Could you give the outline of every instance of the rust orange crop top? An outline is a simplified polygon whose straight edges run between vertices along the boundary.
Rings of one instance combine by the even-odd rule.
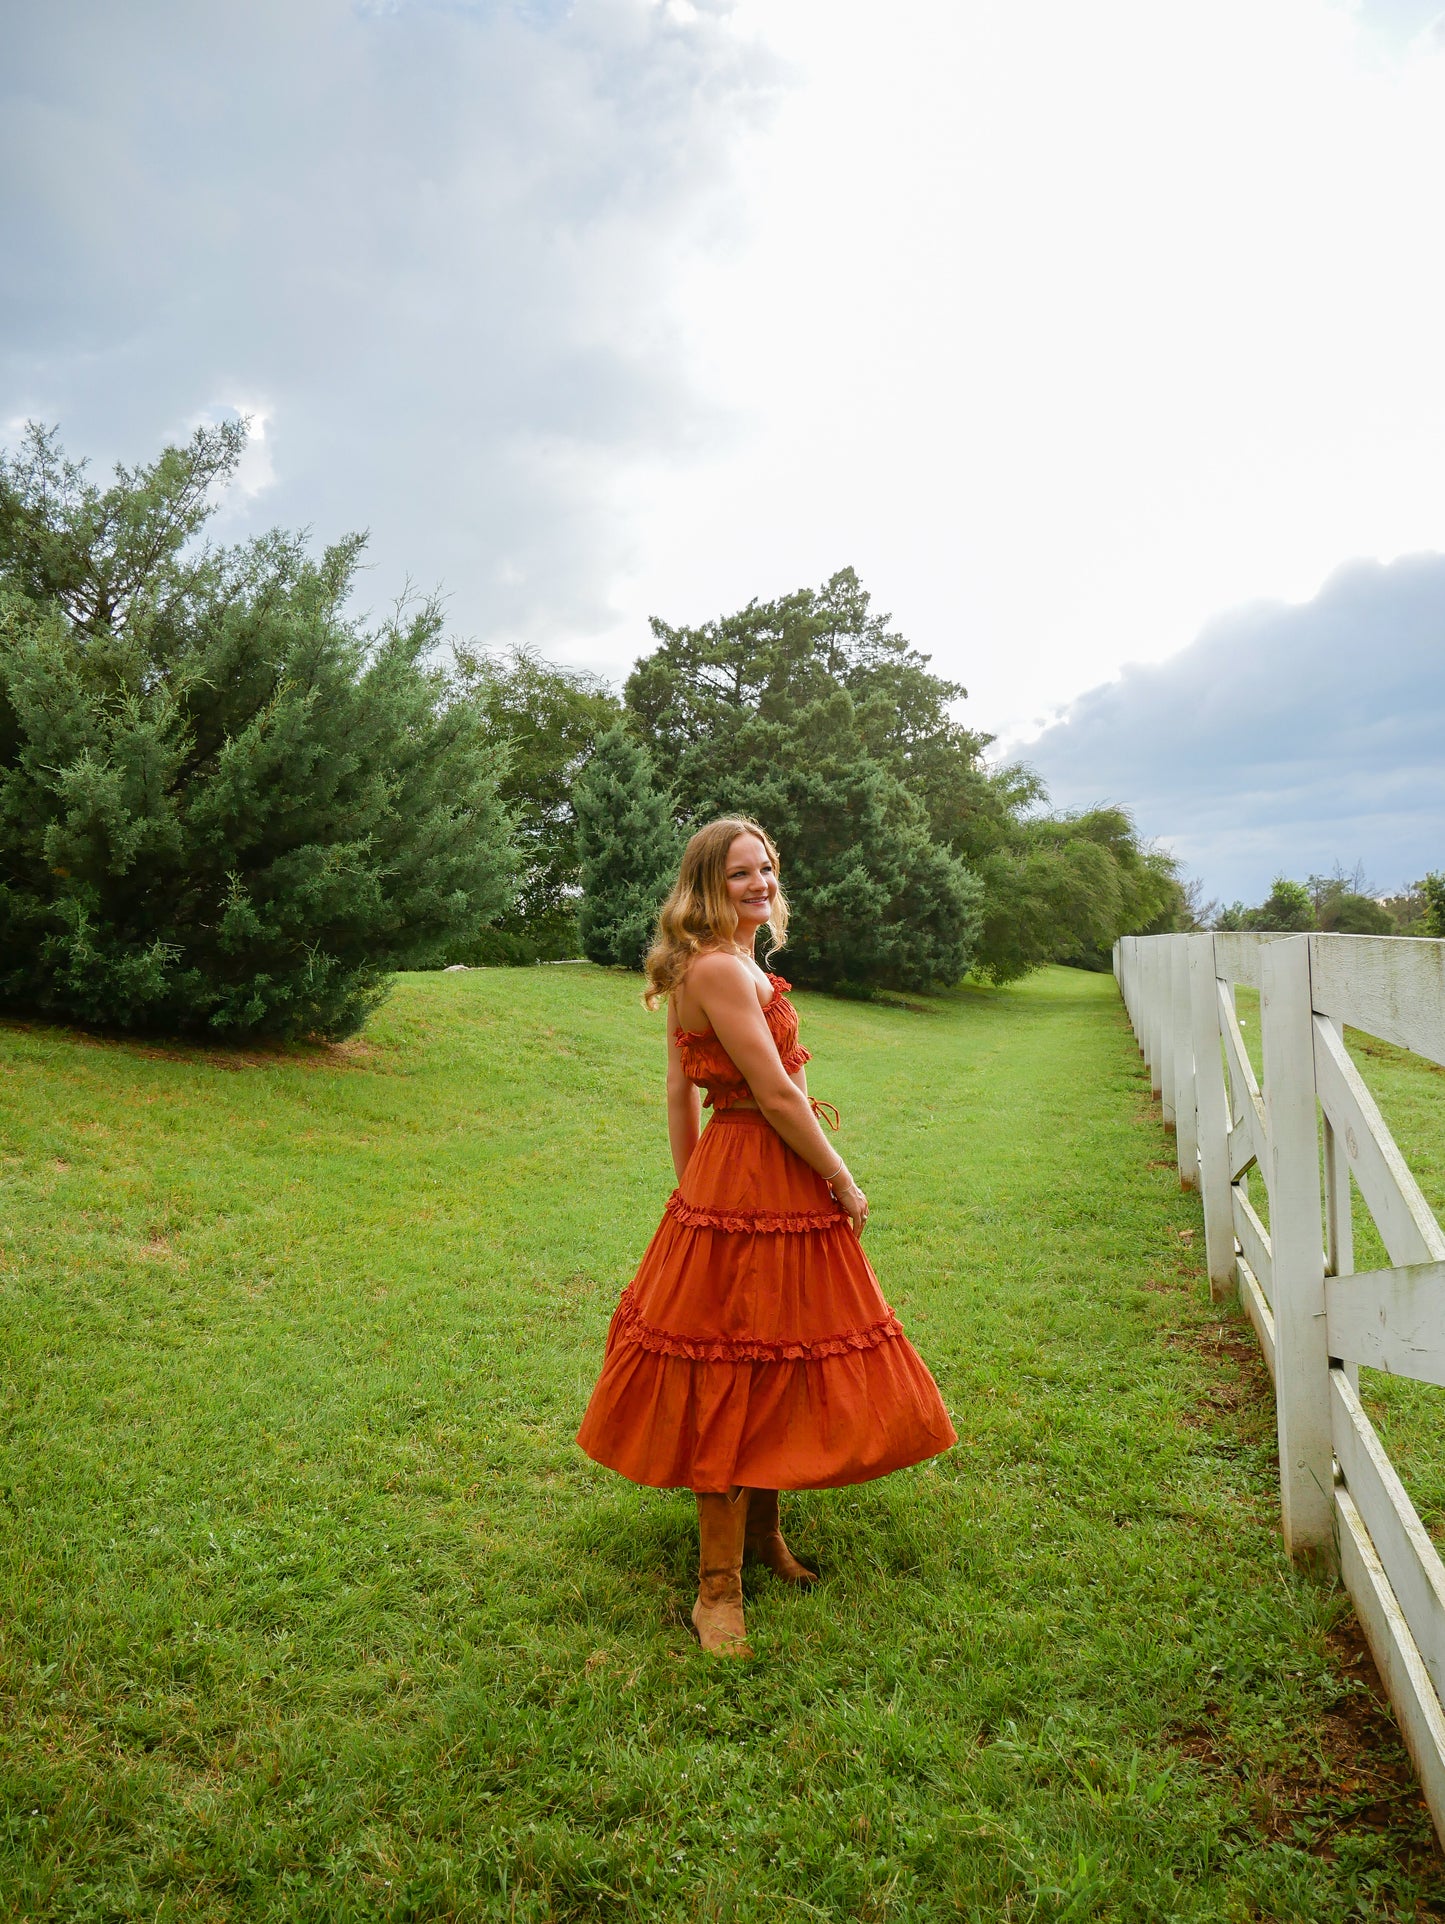
[[[674,1040],[680,1052],[684,1073],[689,1081],[705,1088],[704,1105],[720,1111],[752,1100],[750,1088],[710,1026],[701,1032],[675,1031]],[[810,1053],[798,1043],[798,1013],[787,997],[791,984],[776,973],[766,971],[774,993],[763,1013],[785,1071],[790,1074],[810,1060]]]

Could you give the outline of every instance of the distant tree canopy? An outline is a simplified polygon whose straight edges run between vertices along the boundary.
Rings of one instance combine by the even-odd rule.
[[[120,1028],[220,1035],[339,1036],[357,1028],[397,968],[575,954],[636,967],[686,833],[717,813],[752,813],[778,838],[795,913],[786,967],[797,980],[856,992],[954,983],[971,970],[1003,983],[1051,960],[1101,967],[1117,934],[1189,925],[1191,906],[1169,859],[1142,846],[1122,809],[1053,814],[1036,776],[984,760],[991,740],[954,719],[964,692],[877,614],[853,572],[694,628],[653,622],[654,649],[634,666],[621,703],[600,680],[529,653],[458,648],[451,668],[433,665],[442,619],[433,599],[368,628],[347,611],[364,540],[353,536],[314,556],[302,538],[277,531],[228,550],[198,538],[244,447],[244,425],[209,428],[101,488],[39,428],[0,461],[0,997],[13,1008]]]
[[[1385,935],[1396,932],[1393,918],[1383,904],[1367,895],[1343,885],[1327,887],[1315,900],[1316,921],[1320,930],[1343,933]]]
[[[1349,875],[1338,867],[1329,875],[1312,875],[1303,883],[1278,875],[1265,902],[1251,909],[1238,900],[1216,916],[1215,928],[1287,932],[1329,932],[1381,935],[1426,932],[1422,891],[1428,888],[1430,878],[1402,896],[1380,899],[1368,886],[1359,867]]]
[[[837,987],[915,987],[958,981],[970,968],[1002,983],[1053,959],[1095,962],[1121,932],[1153,926],[1183,912],[1184,897],[1170,859],[1141,849],[1127,814],[1111,808],[1069,818],[1046,813],[1043,786],[1025,770],[988,768],[983,755],[991,740],[952,719],[964,688],[930,672],[927,659],[870,609],[869,598],[850,569],[824,583],[691,629],[653,621],[657,648],[637,663],[624,691],[628,715],[687,826],[727,812],[749,812],[766,824],[779,843],[796,921],[786,966],[799,980]]]
[[[1161,933],[1192,926],[1192,912],[1174,862],[1166,853],[1141,847],[1128,812],[1118,808],[1099,808],[1074,815],[1021,815],[1004,825],[996,847],[981,854],[978,867],[987,889],[988,915],[980,971],[996,981],[1012,980],[1052,960],[1098,970],[1108,969],[1113,942],[1123,933]]]
[[[1221,931],[1252,930],[1283,932],[1298,932],[1312,930],[1316,927],[1313,904],[1306,886],[1277,875],[1264,903],[1250,909],[1240,899],[1220,910],[1213,926]]]
[[[504,762],[481,713],[428,658],[441,633],[436,604],[415,606],[366,631],[344,613],[363,541],[353,536],[313,559],[300,538],[276,532],[230,550],[191,545],[243,449],[244,428],[223,425],[98,488],[61,451],[53,434],[32,427],[16,455],[0,456],[0,995],[9,1007],[127,1029],[241,1035],[344,1035],[359,1026],[395,968],[434,962],[512,899],[515,850],[497,788]]]
[[[509,909],[472,943],[457,947],[452,959],[561,959],[577,954],[580,868],[574,788],[600,736],[619,722],[623,705],[597,676],[555,665],[528,648],[493,654],[462,646],[456,650],[457,684],[477,706],[489,736],[506,745],[507,761],[499,792],[512,820],[522,859],[517,894]]]

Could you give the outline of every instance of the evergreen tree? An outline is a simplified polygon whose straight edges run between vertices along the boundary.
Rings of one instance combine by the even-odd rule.
[[[690,825],[733,812],[763,821],[780,846],[784,885],[795,913],[786,966],[799,981],[864,990],[879,983],[914,988],[960,979],[973,959],[981,891],[975,876],[932,832],[928,797],[969,791],[976,783],[983,740],[951,721],[947,708],[965,691],[930,674],[924,657],[870,610],[869,598],[850,568],[824,584],[692,629],[651,623],[660,646],[637,664],[624,692],[627,705]]]
[[[899,778],[866,749],[854,700],[843,688],[780,719],[748,716],[732,731],[726,763],[709,769],[710,786],[698,781],[690,798],[694,822],[734,812],[762,821],[780,845],[782,882],[794,912],[786,958],[787,973],[803,982],[862,993],[879,984],[918,989],[962,979],[973,957],[982,890],[975,876],[931,836],[927,809]]]
[[[504,654],[458,649],[456,674],[483,715],[489,732],[508,747],[508,763],[499,791],[512,819],[523,861],[516,900],[494,927],[453,959],[468,960],[511,947],[519,960],[572,958],[578,953],[580,880],[573,787],[599,736],[621,718],[621,703],[598,677],[551,663],[529,649],[518,648]]]
[[[1322,931],[1366,935],[1391,935],[1396,932],[1394,920],[1390,913],[1379,901],[1363,893],[1346,889],[1326,893],[1317,910],[1318,926]]]
[[[1425,899],[1426,907],[1423,933],[1434,938],[1445,937],[1445,874],[1430,871],[1417,886]]]
[[[580,925],[584,954],[598,963],[638,968],[652,939],[657,913],[678,868],[680,841],[669,796],[658,786],[648,751],[619,722],[601,736],[573,791],[582,895]]]
[[[1387,935],[1396,933],[1395,917],[1379,899],[1377,888],[1366,881],[1362,863],[1348,874],[1337,861],[1333,872],[1325,875],[1311,874],[1306,885],[1312,901],[1316,927],[1322,931],[1354,934]]]
[[[827,582],[692,629],[652,622],[658,647],[635,666],[624,699],[687,821],[744,811],[765,823],[781,845],[786,888],[797,912],[787,967],[800,980],[828,985],[920,987],[957,980],[971,968],[1005,982],[1047,961],[1105,956],[1116,937],[1181,911],[1182,892],[1169,858],[1143,850],[1128,817],[1113,809],[1075,817],[1049,816],[1042,783],[1026,769],[988,767],[984,757],[990,738],[962,726],[951,712],[966,690],[931,673],[927,661],[871,607],[852,569]]]
[[[276,532],[230,552],[190,545],[243,449],[244,429],[223,426],[97,488],[44,430],[32,428],[17,455],[0,457],[0,993],[8,1007],[120,1028],[227,1035],[344,1035],[359,1026],[395,969],[435,961],[510,899],[513,850],[496,787],[501,764],[478,713],[427,660],[441,633],[436,604],[410,608],[374,632],[363,632],[344,612],[363,540],[355,536],[311,559],[300,539]]]

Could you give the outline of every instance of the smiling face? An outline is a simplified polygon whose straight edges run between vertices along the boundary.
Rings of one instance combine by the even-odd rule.
[[[772,861],[763,842],[754,834],[741,834],[732,841],[727,852],[725,877],[729,900],[738,917],[736,940],[741,946],[750,946],[759,927],[769,919],[778,886]]]

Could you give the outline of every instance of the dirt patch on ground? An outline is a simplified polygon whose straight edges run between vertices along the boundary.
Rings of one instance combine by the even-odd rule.
[[[1351,1028],[1346,1029],[1347,1040],[1351,1049],[1369,1057],[1392,1063],[1399,1064],[1437,1076],[1445,1076],[1445,1065],[1434,1063],[1416,1053]]]
[[[1286,1769],[1250,1776],[1222,1725],[1194,1727],[1174,1733],[1172,1741],[1184,1756],[1236,1780],[1253,1829],[1333,1860],[1349,1835],[1388,1835],[1388,1848],[1403,1872],[1431,1892],[1414,1910],[1388,1909],[1382,1917],[1445,1918],[1445,1865],[1424,1799],[1375,1664],[1357,1620],[1350,1613],[1326,1637],[1330,1665],[1338,1688]],[[1224,1440],[1257,1443],[1273,1435],[1273,1387],[1251,1326],[1233,1316],[1167,1335],[1170,1346],[1190,1351],[1212,1365],[1184,1422]]]
[[[1235,1374],[1203,1384],[1198,1404],[1182,1418],[1189,1427],[1210,1427],[1223,1414],[1235,1415],[1248,1412],[1258,1416],[1259,1407],[1272,1399],[1272,1384],[1252,1329],[1240,1322],[1223,1320],[1196,1329],[1172,1332],[1166,1337],[1171,1346],[1191,1351],[1217,1365],[1226,1361],[1234,1367]]]
[[[287,1068],[310,1070],[348,1070],[384,1060],[387,1052],[359,1037],[337,1043],[318,1041],[279,1043],[272,1049],[260,1044],[243,1050],[202,1040],[165,1042],[99,1032],[66,1030],[67,1038],[87,1048],[120,1051],[137,1058],[173,1062],[230,1073]]]
[[[1445,1866],[1411,1762],[1403,1746],[1381,1680],[1357,1622],[1349,1616],[1326,1640],[1340,1693],[1319,1715],[1313,1752],[1300,1752],[1289,1768],[1250,1778],[1230,1749],[1226,1728],[1195,1726],[1170,1734],[1175,1749],[1207,1770],[1236,1779],[1253,1828],[1274,1841],[1291,1842],[1332,1861],[1351,1834],[1386,1836],[1400,1868],[1431,1893],[1411,1911],[1390,1910],[1389,1917],[1445,1918]]]
[[[1429,1814],[1373,1658],[1357,1620],[1351,1615],[1328,1635],[1330,1657],[1343,1686],[1341,1698],[1322,1715],[1320,1784],[1315,1792],[1316,1804],[1354,1826],[1378,1830],[1398,1828],[1405,1817],[1424,1840],[1417,1869],[1445,1869],[1430,1828]],[[1444,1890],[1440,1909],[1445,1914]]]

